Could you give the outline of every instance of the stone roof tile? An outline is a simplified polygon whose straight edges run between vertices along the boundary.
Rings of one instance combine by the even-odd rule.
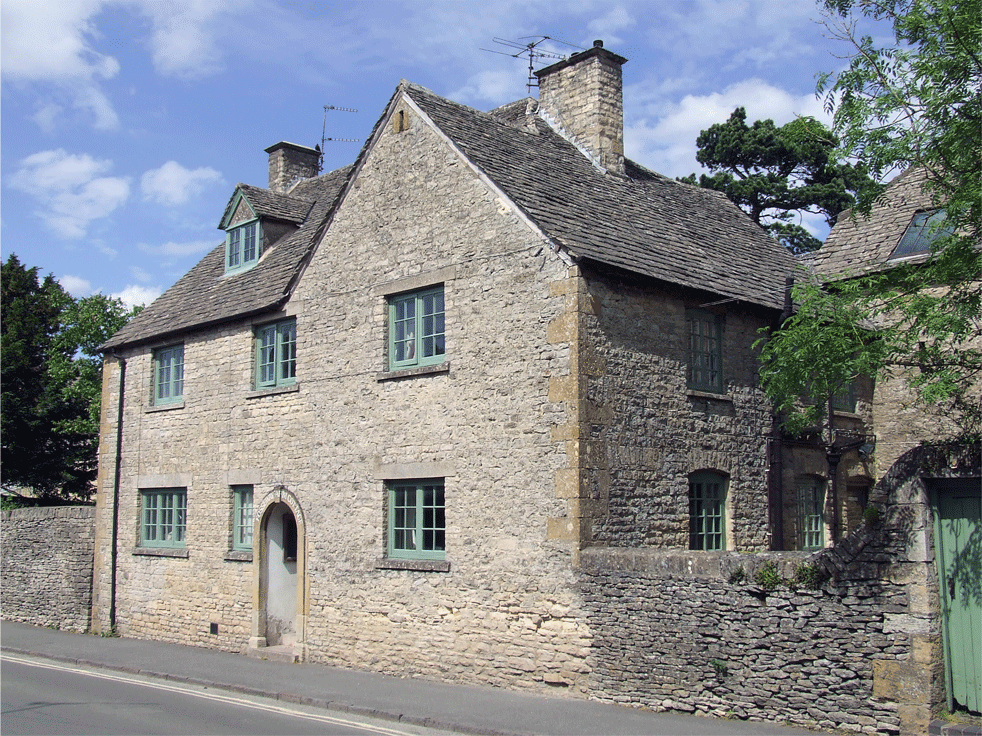
[[[809,265],[816,274],[825,278],[845,278],[888,267],[888,261],[916,212],[932,209],[936,206],[929,191],[924,188],[928,173],[922,169],[908,169],[892,181],[867,216],[847,211],[841,214],[822,247],[812,254]]]
[[[266,250],[253,268],[225,276],[224,268],[225,245],[222,241],[182,278],[119,331],[102,346],[103,351],[126,345],[160,340],[193,329],[274,309],[288,296],[292,283],[351,171],[349,166],[324,175],[302,181],[292,190],[290,199],[305,203],[309,214],[298,229],[279,240]],[[260,190],[254,186],[246,196],[255,196]],[[274,195],[275,200],[283,201],[283,195]]]
[[[462,152],[490,178],[552,240],[573,255],[674,283],[777,309],[783,306],[785,279],[794,262],[788,253],[721,193],[680,183],[626,160],[624,177],[602,171],[573,145],[538,119],[533,128],[526,113],[527,99],[484,113],[445,99],[417,85],[404,83],[405,91]]]

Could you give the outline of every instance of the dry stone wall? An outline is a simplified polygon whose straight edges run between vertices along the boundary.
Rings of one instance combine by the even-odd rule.
[[[583,554],[582,590],[593,637],[591,694],[601,699],[651,708],[725,717],[782,722],[801,726],[871,733],[901,733],[900,706],[893,698],[880,698],[874,683],[875,663],[908,661],[914,652],[910,635],[891,626],[889,617],[907,611],[910,603],[906,586],[879,579],[875,565],[858,563],[844,576],[818,590],[781,586],[769,591],[754,583],[754,572],[770,560],[785,578],[793,578],[795,565],[804,559],[803,553],[746,555],[593,549]],[[744,581],[729,582],[737,566],[748,571]]]
[[[95,509],[91,507],[41,507],[2,511],[2,584],[2,615],[4,619],[84,633],[89,628],[92,584]]]

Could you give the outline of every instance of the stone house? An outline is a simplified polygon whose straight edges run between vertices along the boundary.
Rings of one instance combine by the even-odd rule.
[[[269,147],[269,186],[237,185],[219,223],[226,240],[106,344],[92,606],[93,628],[132,636],[463,682],[553,691],[643,705],[816,725],[860,722],[875,702],[871,658],[894,664],[911,657],[906,635],[881,632],[888,606],[907,606],[901,582],[852,607],[854,575],[831,592],[763,593],[733,574],[773,560],[788,569],[844,538],[853,554],[840,568],[874,549],[859,518],[877,475],[853,438],[866,437],[873,410],[870,389],[836,412],[841,462],[830,466],[827,446],[785,440],[758,382],[755,344],[762,329],[780,323],[793,259],[721,194],[672,181],[624,158],[621,67],[627,61],[600,45],[537,72],[540,95],[482,113],[401,81],[352,166],[321,175],[318,150],[284,142]],[[897,698],[886,700],[866,727],[897,732]],[[786,633],[805,621],[822,637]],[[715,677],[728,668],[742,683]]]
[[[926,707],[946,700],[948,709],[962,708],[978,713],[982,708],[982,594],[979,583],[982,566],[982,485],[979,447],[945,440],[958,434],[953,407],[939,406],[936,411],[927,411],[916,401],[908,380],[914,368],[897,368],[877,382],[869,411],[869,423],[875,430],[875,501],[886,511],[884,525],[906,539],[887,575],[906,579],[920,597],[920,619],[911,636],[925,666],[918,673],[916,687]],[[815,273],[834,282],[907,264],[917,265],[929,257],[933,241],[945,234],[943,208],[939,208],[925,184],[928,172],[912,168],[894,179],[867,217],[844,214],[810,264]],[[982,343],[978,335],[969,344],[977,349]],[[982,398],[982,389],[976,389],[976,399]]]

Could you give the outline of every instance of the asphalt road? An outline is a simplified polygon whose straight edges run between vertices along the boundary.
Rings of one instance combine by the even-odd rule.
[[[200,687],[152,680],[133,675],[92,670],[70,665],[5,654],[0,661],[1,715],[3,736],[91,734],[230,734],[289,734],[415,736],[434,736],[445,733],[404,724],[347,716]]]

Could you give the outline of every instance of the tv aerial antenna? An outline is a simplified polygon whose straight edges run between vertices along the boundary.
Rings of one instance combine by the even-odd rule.
[[[318,169],[320,172],[323,168],[324,151],[326,142],[361,142],[357,139],[353,139],[332,137],[326,137],[326,123],[328,111],[337,111],[357,113],[357,109],[342,107],[331,105],[323,105],[324,112],[321,143],[318,149],[320,154],[319,156]]]
[[[514,49],[518,51],[499,51],[492,49],[480,49],[492,53],[509,56],[513,58],[528,57],[528,70],[527,91],[531,92],[532,87],[538,87],[538,82],[534,76],[534,64],[536,59],[552,59],[563,60],[569,56],[538,49],[538,47],[548,41],[564,45],[574,49],[584,50],[576,45],[547,36],[528,36],[520,38],[516,41],[494,37],[494,42],[510,49]]]

